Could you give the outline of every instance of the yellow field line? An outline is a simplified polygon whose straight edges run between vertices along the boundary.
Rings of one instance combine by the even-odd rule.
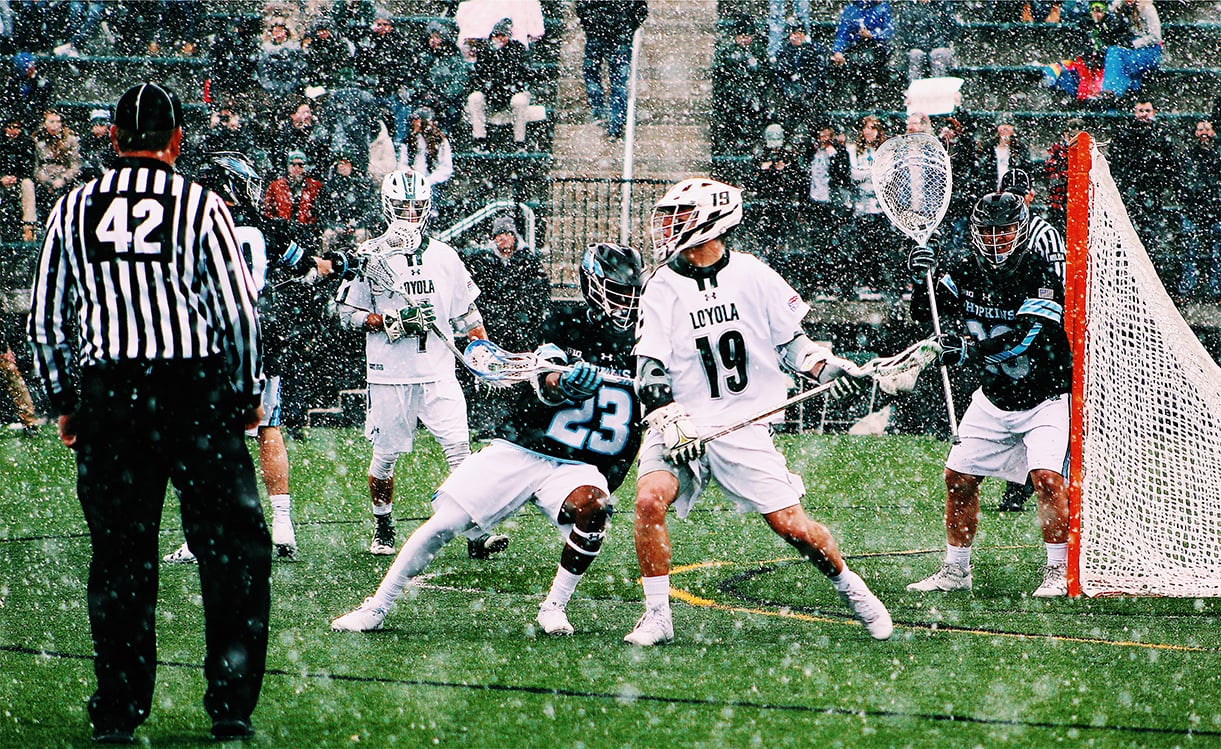
[[[1183,652],[1216,652],[1214,648],[1130,641],[1115,641],[1103,639],[1055,635],[1020,633],[955,627],[945,628],[934,625],[918,626],[895,624],[910,629],[938,633],[966,634],[1017,639],[1042,639],[1052,641]],[[837,624],[855,624],[855,620],[846,620],[842,618],[816,616],[782,609],[772,610],[734,606],[697,596],[687,591],[671,586],[670,596],[693,606],[734,613],[752,614],[810,622]],[[790,557],[753,562],[708,561],[674,567],[671,571],[672,576],[703,569],[724,567],[775,564],[784,562],[803,561],[799,558]],[[926,553],[920,552],[899,552],[903,554]]]

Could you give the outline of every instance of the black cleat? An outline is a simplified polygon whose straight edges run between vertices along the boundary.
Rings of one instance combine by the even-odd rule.
[[[1028,486],[1011,482],[1008,482],[998,505],[998,511],[1003,512],[1023,512],[1025,509],[1025,505],[1033,492],[1033,488],[1028,488]]]
[[[486,534],[476,539],[468,540],[468,556],[473,559],[486,559],[505,550],[509,544],[509,536],[502,534]]]
[[[211,731],[212,738],[217,741],[242,740],[253,738],[255,731],[250,721],[237,719],[214,720]]]

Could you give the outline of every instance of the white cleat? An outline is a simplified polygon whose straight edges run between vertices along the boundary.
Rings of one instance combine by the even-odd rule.
[[[851,575],[851,586],[849,591],[839,592],[840,596],[849,607],[853,614],[865,627],[871,636],[877,640],[887,640],[893,632],[893,623],[888,611],[879,598],[871,592],[864,580],[854,573],[849,571],[845,575]]]
[[[1033,593],[1033,597],[1047,598],[1067,596],[1067,589],[1066,566],[1060,566],[1046,565],[1044,569],[1044,575],[1042,583]]]
[[[194,553],[190,550],[188,544],[184,542],[180,547],[173,552],[164,556],[162,560],[164,563],[175,564],[197,564],[198,560]]]
[[[374,631],[381,629],[388,612],[387,609],[375,606],[372,597],[366,599],[357,609],[335,619],[331,623],[331,629],[335,631],[362,632]]]
[[[644,614],[638,621],[633,630],[624,637],[624,642],[641,646],[651,646],[673,642],[674,634],[670,611],[668,607],[659,608],[648,608]]]
[[[290,518],[273,518],[271,533],[274,554],[276,558],[290,560],[296,558],[298,549],[296,544],[294,528]]]
[[[540,607],[537,617],[537,621],[545,634],[561,636],[572,635],[575,630],[567,618],[564,605],[551,601],[545,601]]]
[[[961,591],[968,591],[972,589],[972,576],[970,570],[955,563],[945,562],[937,572],[921,581],[907,585],[906,589],[910,591],[925,592],[940,591],[944,592]]]

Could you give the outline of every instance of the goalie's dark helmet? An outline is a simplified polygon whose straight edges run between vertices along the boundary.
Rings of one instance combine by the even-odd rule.
[[[587,246],[582,259],[580,278],[581,291],[589,307],[621,330],[631,329],[635,325],[639,308],[639,298],[644,282],[644,264],[640,253],[633,248],[610,243],[595,243]]]
[[[263,192],[263,181],[253,163],[245,154],[238,152],[216,152],[211,154],[208,161],[201,169],[197,181],[203,186],[219,195],[229,205],[236,206],[250,217],[259,216]]]
[[[985,195],[978,200],[973,209],[970,219],[970,232],[972,246],[984,268],[997,270],[1001,269],[1012,270],[1018,266],[1029,244],[1030,234],[1030,214],[1024,199],[1012,193],[998,192]]]

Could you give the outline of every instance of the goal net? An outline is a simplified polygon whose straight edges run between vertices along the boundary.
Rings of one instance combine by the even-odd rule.
[[[1107,164],[1087,134],[1082,133],[1070,161],[1069,245],[1066,322],[1074,352],[1073,419],[1070,478],[1072,509],[1069,582],[1071,595],[1221,596],[1221,370],[1191,330],[1165,290],[1127,214]]]

